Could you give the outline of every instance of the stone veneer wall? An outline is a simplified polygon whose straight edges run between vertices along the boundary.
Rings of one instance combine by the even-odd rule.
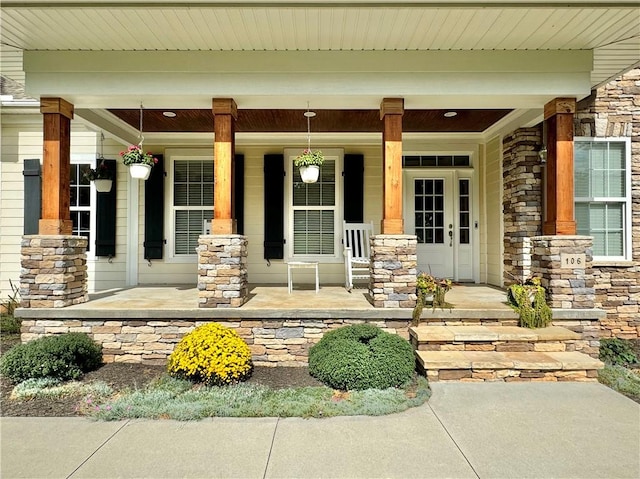
[[[504,226],[504,278],[506,286],[531,275],[531,262],[530,257],[531,249],[530,238],[542,234],[542,168],[538,153],[542,145],[542,136],[541,127],[519,129],[503,139],[503,204]]]
[[[369,286],[369,293],[374,307],[387,308],[415,308],[417,297],[416,291],[417,273],[417,238],[413,235],[377,235],[370,238],[371,263],[371,276]]]
[[[578,103],[575,118],[575,135],[589,137],[631,137],[631,143],[632,243],[633,261],[626,264],[594,264],[593,271],[595,282],[595,306],[604,309],[607,313],[606,319],[601,319],[602,337],[616,337],[628,339],[640,338],[640,69],[635,69],[628,72],[621,77],[601,87],[590,96]]]
[[[103,346],[103,361],[108,362],[124,362],[163,365],[181,338],[196,327],[209,321],[183,319],[135,320],[81,319],[42,320],[25,318],[22,322],[22,341],[25,342],[46,335],[73,332],[85,332]],[[216,319],[215,322],[234,329],[248,344],[251,350],[254,364],[260,366],[307,366],[309,348],[318,342],[327,331],[351,324],[369,323],[382,328],[388,332],[395,333],[409,340],[408,328],[410,320],[320,319],[286,319],[281,320],[267,319],[262,320],[250,319]]]
[[[532,272],[534,276],[541,278],[541,285],[547,289],[547,300],[550,308],[577,309],[590,309],[594,307],[595,288],[592,267],[592,246],[593,242],[590,236],[554,236],[540,236],[532,238]],[[561,254],[585,254],[586,260],[584,264],[570,268],[564,266],[561,261]]]
[[[87,280],[86,252],[88,241],[86,237],[67,235],[32,235],[23,237],[21,247],[21,270],[19,291],[21,300],[20,306],[24,308],[60,308],[76,304],[85,303],[88,299]]]
[[[245,303],[248,297],[247,264],[247,238],[241,235],[200,235],[198,242],[198,299],[200,308],[217,308],[240,307]]]

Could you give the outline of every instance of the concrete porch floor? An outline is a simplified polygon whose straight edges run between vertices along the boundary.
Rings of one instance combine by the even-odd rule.
[[[143,285],[132,288],[108,290],[90,295],[90,302],[59,309],[19,309],[17,315],[26,318],[40,318],[45,317],[58,319],[75,317],[94,318],[186,318],[337,318],[362,318],[411,319],[411,308],[374,308],[367,299],[368,292],[365,285],[355,289],[350,293],[341,285],[323,285],[318,293],[309,285],[297,285],[290,294],[285,285],[249,285],[249,300],[240,308],[198,308],[197,287],[190,285]],[[515,318],[515,313],[506,303],[506,294],[504,290],[486,285],[469,285],[455,285],[447,294],[447,301],[453,305],[454,309],[434,310],[425,307],[424,316],[437,316],[443,314],[453,317],[463,314],[475,316],[491,312],[492,316]]]

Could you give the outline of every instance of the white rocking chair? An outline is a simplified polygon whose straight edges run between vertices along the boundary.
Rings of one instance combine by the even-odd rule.
[[[345,269],[345,287],[351,293],[354,279],[369,279],[370,275],[370,246],[369,241],[370,237],[373,233],[373,222],[369,223],[351,223],[343,222],[343,234]]]

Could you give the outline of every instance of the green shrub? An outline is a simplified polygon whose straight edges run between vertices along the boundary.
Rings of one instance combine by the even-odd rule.
[[[97,368],[102,363],[102,348],[92,340],[85,333],[66,333],[58,335],[42,337],[24,344],[17,345],[0,358],[0,373],[9,378],[15,383],[34,378],[53,377],[61,380],[76,379],[81,377],[83,373]]]
[[[616,338],[607,338],[600,341],[600,347],[599,358],[604,362],[615,365],[626,366],[633,363],[637,363],[638,359],[633,350],[631,343],[622,339]]]
[[[183,338],[178,344],[168,360],[168,371],[173,376],[210,385],[221,385],[234,384],[249,378],[253,370],[253,365],[251,359],[251,352],[245,341],[240,338],[236,332],[217,323],[208,323],[197,328]]]
[[[19,334],[21,330],[21,320],[10,315],[0,315],[0,333],[8,335],[9,334]]]
[[[311,375],[334,389],[348,390],[381,389],[403,385],[412,379],[415,367],[414,351],[408,341],[394,334],[387,333],[375,326],[367,324],[360,324],[340,328],[326,334],[309,352],[309,368]]]

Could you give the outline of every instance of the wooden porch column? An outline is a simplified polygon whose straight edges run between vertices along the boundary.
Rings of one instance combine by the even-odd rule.
[[[233,99],[213,99],[212,104],[214,119],[214,213],[212,224],[212,234],[233,234],[237,231],[234,216],[233,193],[232,189],[233,181],[233,164],[235,153],[235,121],[237,117],[237,105]]]
[[[38,228],[40,235],[70,235],[72,231],[72,222],[70,218],[70,123],[74,113],[74,105],[60,98],[41,98],[41,105],[40,110],[43,115],[43,173],[41,217]]]
[[[381,234],[404,234],[402,211],[402,119],[404,111],[404,100],[400,98],[384,98],[381,104],[380,113],[383,124],[383,218],[381,224]]]
[[[573,124],[576,102],[574,98],[556,98],[545,105],[544,114],[547,137],[546,141],[547,151],[546,217],[543,226],[543,234],[548,235],[576,235],[576,225],[574,215],[574,189]]]

